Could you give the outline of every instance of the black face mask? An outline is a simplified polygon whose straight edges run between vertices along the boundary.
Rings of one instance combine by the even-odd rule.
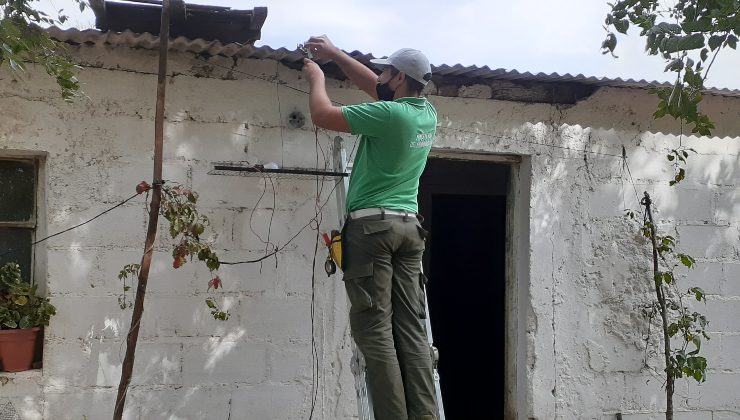
[[[376,92],[379,100],[386,101],[391,101],[394,99],[395,91],[390,89],[389,82],[382,84],[378,83],[376,86]]]

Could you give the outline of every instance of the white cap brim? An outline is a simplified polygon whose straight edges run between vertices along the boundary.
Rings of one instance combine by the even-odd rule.
[[[389,66],[391,65],[388,59],[371,59],[370,62],[375,65],[378,66],[382,67],[383,66]]]

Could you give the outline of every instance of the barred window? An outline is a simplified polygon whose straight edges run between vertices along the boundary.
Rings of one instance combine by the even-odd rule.
[[[20,265],[24,281],[30,282],[33,277],[33,259],[34,255],[32,244],[34,240],[37,223],[37,192],[38,162],[34,159],[12,159],[0,158],[0,265],[13,261]]]

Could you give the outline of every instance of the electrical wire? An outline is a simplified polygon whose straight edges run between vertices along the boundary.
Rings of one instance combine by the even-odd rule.
[[[107,209],[93,217],[83,222],[64,230],[48,236],[36,241],[30,244],[32,247],[47,240],[80,227],[89,223],[123,205],[135,198],[140,194],[137,193],[132,196],[124,200],[112,207]],[[0,254],[0,257],[16,252],[13,248],[9,250]]]
[[[311,286],[311,303],[310,308],[311,330],[312,373],[312,399],[309,420],[313,418],[318,394],[319,382],[319,360],[315,337],[315,302],[316,278],[315,274],[316,268],[316,262],[320,237],[321,222],[323,218],[323,214],[320,207],[321,195],[323,191],[323,183],[321,178],[318,174],[316,177],[316,198],[314,205],[316,224],[316,234],[314,252],[312,263]],[[314,126],[316,154],[316,160],[315,164],[318,169],[319,163],[319,153],[320,143],[318,139],[318,128]],[[328,164],[322,148],[322,154],[324,158],[325,169]]]
[[[256,168],[261,175],[264,183],[264,188],[253,208],[250,215],[248,224],[251,232],[257,237],[260,242],[265,245],[265,253],[267,254],[271,248],[276,250],[276,245],[270,241],[271,235],[271,230],[276,209],[276,198],[277,194],[273,180],[269,173],[260,170]],[[268,179],[271,185],[273,200],[268,227],[267,238],[263,239],[261,235],[254,229],[253,224],[254,211],[258,208],[264,196],[267,192],[267,185]],[[262,271],[262,265],[260,267],[260,274]],[[276,260],[276,266],[277,264],[277,258]],[[259,264],[262,264],[261,260]]]

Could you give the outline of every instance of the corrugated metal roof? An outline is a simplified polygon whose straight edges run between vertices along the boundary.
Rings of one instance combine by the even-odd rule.
[[[267,16],[267,7],[261,7],[245,10],[239,10],[221,6],[190,4],[180,0],[171,2],[170,13],[170,36],[175,37],[180,36],[220,41],[226,43],[236,42],[248,44],[252,44],[261,37],[261,30]],[[103,31],[121,31],[130,30],[136,33],[150,33],[158,36],[161,22],[162,2],[158,0],[99,0],[89,3],[96,16],[96,29]]]
[[[474,81],[497,80],[506,80],[514,82],[558,83],[568,83],[593,86],[646,89],[655,86],[671,86],[671,84],[662,82],[630,79],[588,77],[581,74],[576,75],[552,73],[534,73],[502,69],[491,69],[487,66],[442,65],[432,65],[434,76],[444,79],[458,79]],[[228,44],[200,39],[189,39],[181,36],[170,40],[170,49],[175,51],[232,57],[276,60],[299,68],[304,56],[299,50],[289,50],[285,48],[274,49],[268,46],[257,46],[232,43]],[[159,37],[148,33],[138,34],[130,31],[118,32],[103,32],[96,30],[61,29],[52,27],[47,30],[53,38],[65,42],[77,44],[117,45],[135,48],[158,49]],[[740,97],[740,90],[708,88],[705,93],[729,97]],[[377,57],[354,50],[350,55],[368,65],[370,60]]]

